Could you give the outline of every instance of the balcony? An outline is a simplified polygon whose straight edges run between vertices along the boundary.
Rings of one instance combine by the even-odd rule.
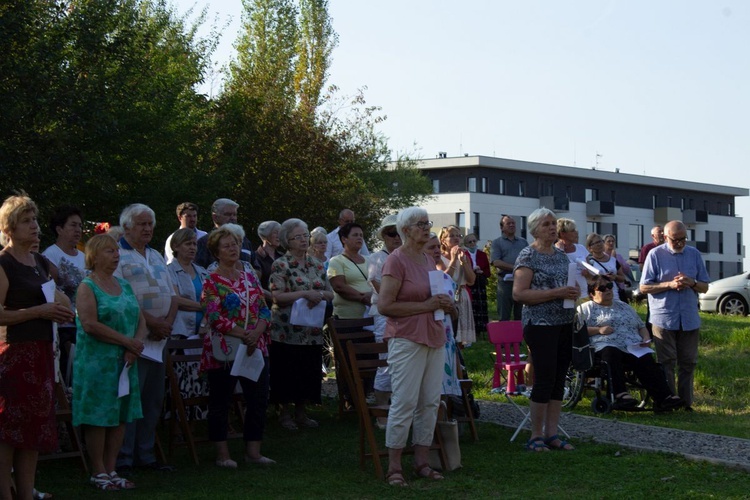
[[[692,225],[695,224],[703,224],[708,223],[708,212],[704,210],[685,209],[682,213],[682,219],[683,223]]]
[[[547,208],[556,212],[569,212],[569,208],[570,200],[566,197],[542,196],[539,200],[539,204],[540,208]]]
[[[587,217],[614,216],[615,212],[615,206],[614,202],[608,201],[603,201],[595,200],[586,202],[586,213]]]
[[[654,209],[654,219],[655,223],[663,225],[672,220],[682,220],[682,212],[679,208],[673,207],[658,207]]]

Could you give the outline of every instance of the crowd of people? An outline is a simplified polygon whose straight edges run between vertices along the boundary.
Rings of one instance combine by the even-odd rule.
[[[238,384],[244,399],[244,462],[255,466],[276,463],[261,453],[269,403],[277,409],[281,427],[290,431],[320,426],[308,413],[308,406],[320,404],[324,338],[322,321],[313,326],[295,321],[295,308],[323,309],[340,318],[373,317],[375,341],[388,343],[388,366],[378,371],[374,386],[377,401],[391,404],[388,418],[376,422],[386,433],[389,485],[406,486],[401,457],[411,429],[417,476],[440,481],[444,475],[430,467],[428,458],[441,396],[461,394],[456,374],[461,350],[475,342],[488,323],[487,283],[493,266],[497,274],[497,312],[500,320],[521,319],[535,370],[531,399],[531,437],[525,446],[530,451],[573,450],[573,445],[557,436],[566,373],[570,364],[574,307],[568,306],[586,294],[591,299],[577,310],[588,322],[589,336],[604,360],[618,371],[612,378],[619,409],[635,404],[619,374],[626,363],[632,364],[661,411],[692,404],[692,378],[697,355],[699,321],[693,295],[707,289],[708,277],[699,253],[685,244],[685,226],[673,220],[661,232],[668,240],[645,254],[641,290],[648,295],[658,366],[650,356],[636,357],[628,352],[630,343],[649,345],[651,331],[612,289],[628,280],[627,263],[616,253],[614,235],[590,234],[580,246],[575,222],[540,208],[527,217],[531,244],[516,234],[516,219],[503,214],[500,224],[501,236],[492,242],[490,256],[478,247],[478,236],[450,225],[435,233],[426,210],[414,206],[385,217],[375,232],[383,247],[371,255],[365,243],[366,232],[350,209],[341,210],[337,227],[329,233],[321,226],[311,231],[302,219],[262,222],[256,231],[262,243],[255,249],[238,223],[238,204],[228,198],[218,198],[210,208],[214,227],[209,233],[197,229],[197,205],[187,202],[176,207],[180,227],[168,237],[163,254],[152,247],[156,215],[147,205],[133,204],[121,211],[119,227],[89,238],[81,251],[83,215],[75,206],[54,209],[49,228],[56,241],[41,254],[37,205],[25,195],[14,195],[0,209],[0,398],[0,498],[10,498],[10,474],[13,469],[18,498],[40,497],[33,485],[38,455],[57,449],[54,397],[55,375],[73,364],[65,379],[73,384],[73,424],[82,427],[88,451],[93,487],[106,491],[135,488],[128,472],[137,467],[169,473],[176,468],[158,461],[153,449],[165,393],[164,349],[168,338],[203,338],[201,360],[179,368],[180,388],[185,396],[208,395],[209,405],[191,410],[191,419],[206,419],[218,467],[237,469],[228,447],[229,411]],[[254,378],[231,374],[230,353],[240,351],[253,358],[258,370]],[[580,270],[589,281],[587,288],[569,284],[569,263],[586,262],[598,272]],[[68,352],[75,343],[75,360],[56,359],[56,351]]]

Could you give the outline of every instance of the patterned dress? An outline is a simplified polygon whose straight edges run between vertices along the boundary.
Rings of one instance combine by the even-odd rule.
[[[101,341],[84,331],[79,316],[76,317],[77,331],[76,356],[74,362],[73,407],[73,424],[77,426],[83,424],[104,427],[113,427],[142,418],[137,366],[133,364],[127,372],[131,390],[129,395],[118,398],[119,378],[124,366],[125,347]],[[137,299],[127,281],[117,278],[122,290],[118,297],[108,294],[87,277],[82,282],[92,290],[96,299],[98,321],[128,337],[134,337],[138,326],[140,311]]]

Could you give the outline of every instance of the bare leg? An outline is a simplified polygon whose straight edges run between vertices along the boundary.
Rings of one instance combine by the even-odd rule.
[[[231,460],[230,452],[229,451],[227,441],[219,441],[215,443],[217,455],[216,462],[223,462],[227,460]]]
[[[556,400],[550,400],[548,404],[546,421],[545,422],[544,437],[548,438],[556,435],[558,431],[558,426],[562,405],[562,401]],[[572,450],[575,448],[568,443],[564,445],[562,439],[557,439],[547,444],[553,448],[563,448],[566,450]]]
[[[35,476],[38,453],[36,450],[21,449],[15,449],[7,445],[1,444],[2,450],[0,454],[2,457],[3,467],[7,462],[6,458],[12,458],[12,462],[15,475],[16,490],[16,498],[19,500],[33,499],[33,493]],[[8,481],[3,483],[2,490],[4,496],[7,488],[8,497],[2,497],[11,499],[10,492],[10,467],[4,468],[2,477],[7,476]]]
[[[125,431],[125,424],[123,423],[116,427],[111,427],[106,429],[103,453],[103,460],[105,469],[111,472],[116,470],[116,461],[118,454],[123,442]]]
[[[0,443],[0,500],[12,500],[11,491],[11,471],[13,467],[14,448],[4,443]]]
[[[261,441],[248,441],[246,444],[246,456],[252,460],[256,460],[261,458]]]
[[[531,437],[532,439],[540,437],[544,437],[544,426],[547,419],[548,408],[549,404],[547,403],[537,403],[530,400],[531,424]]]
[[[388,475],[395,472],[402,473],[402,468],[401,460],[403,448],[389,448],[388,451],[389,460],[388,471]]]
[[[107,474],[115,468],[108,470],[105,466],[105,455],[106,429],[103,427],[86,425],[84,429],[87,449],[90,461],[92,477],[103,473]]]

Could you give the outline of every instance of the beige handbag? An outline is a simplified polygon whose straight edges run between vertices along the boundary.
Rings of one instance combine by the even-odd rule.
[[[445,402],[441,401],[438,413],[438,419],[436,428],[436,432],[439,432],[447,462],[444,469],[441,463],[439,453],[436,449],[430,452],[429,464],[431,468],[447,472],[455,470],[462,467],[461,460],[461,451],[460,447],[458,423],[455,419],[448,420],[447,415],[447,407]]]

